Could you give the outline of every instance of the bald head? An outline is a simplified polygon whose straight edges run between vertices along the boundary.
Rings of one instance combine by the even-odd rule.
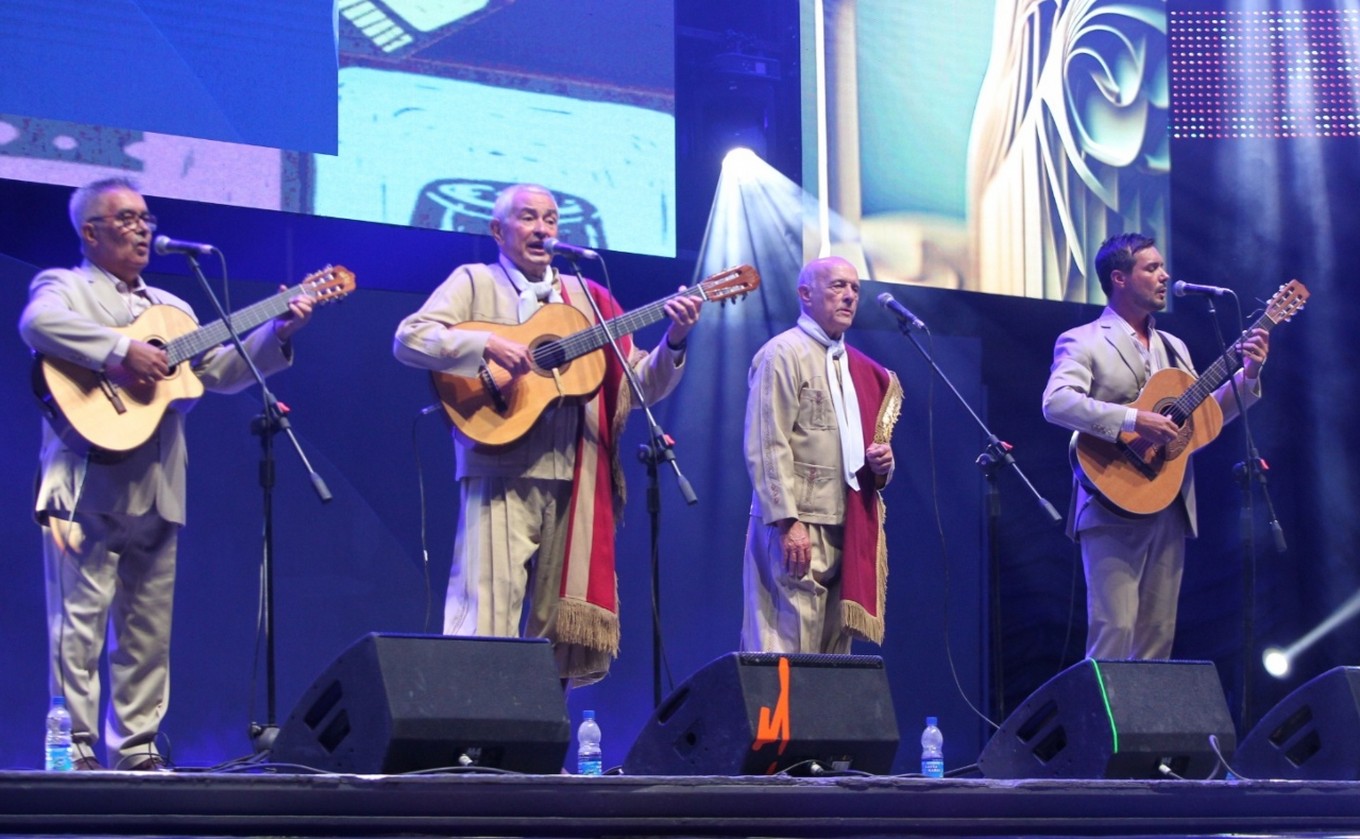
[[[814,260],[806,264],[799,274],[797,291],[802,312],[813,320],[833,339],[839,339],[852,323],[859,302],[860,284],[857,268],[845,258],[832,256]]]

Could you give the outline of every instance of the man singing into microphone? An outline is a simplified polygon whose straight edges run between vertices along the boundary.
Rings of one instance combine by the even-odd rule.
[[[51,421],[44,422],[36,511],[43,535],[52,696],[63,696],[72,718],[73,759],[76,769],[103,769],[94,748],[99,740],[100,660],[109,628],[114,637],[109,653],[109,708],[104,728],[110,769],[155,771],[166,768],[155,742],[169,699],[169,649],[178,534],[185,518],[187,455],[183,414],[171,405],[148,440],[127,452],[95,451],[58,436]],[[35,277],[19,325],[21,336],[35,352],[82,367],[107,377],[109,393],[135,386],[145,388],[171,375],[166,351],[123,330],[153,306],[174,307],[193,317],[188,303],[143,281],[156,221],[133,182],[112,177],[75,190],[68,209],[85,258],[78,268],[45,270]],[[291,364],[291,336],[310,319],[311,301],[302,295],[290,301],[290,313],[252,332],[243,343],[262,373],[273,373]],[[255,380],[237,350],[229,344],[211,349],[193,362],[193,372],[209,390],[231,393],[244,389]]]
[[[632,397],[614,354],[606,348],[607,367],[603,386],[585,400],[567,400],[550,406],[523,437],[503,446],[485,446],[455,432],[456,473],[461,485],[461,511],[445,605],[444,632],[451,635],[519,636],[551,639],[563,683],[588,684],[605,677],[620,640],[614,565],[614,517],[622,504],[623,488],[616,447]],[[597,321],[587,296],[593,297],[606,319],[622,313],[620,307],[601,285],[553,270],[546,241],[557,237],[558,207],[553,195],[541,186],[522,184],[504,189],[495,202],[489,229],[501,252],[496,263],[461,265],[436,289],[419,310],[399,323],[393,344],[396,359],[411,366],[475,378],[488,360],[517,377],[533,375],[529,348],[493,329],[456,328],[465,322],[512,325],[528,322],[546,301],[574,306],[591,324]],[[672,392],[681,375],[687,336],[699,317],[700,301],[683,295],[664,304],[671,321],[661,344],[648,354],[636,348],[626,335],[619,342],[650,403]]]
[[[799,274],[797,289],[801,313],[796,325],[767,342],[752,359],[745,424],[745,455],[753,490],[743,569],[745,607],[741,639],[742,650],[794,653],[848,653],[854,637],[882,643],[887,556],[880,491],[895,468],[889,440],[900,410],[902,393],[897,376],[844,342],[858,306],[861,286],[856,268],[843,258],[831,257],[809,262]]]
[[[1113,442],[1122,433],[1132,433],[1158,446],[1175,440],[1180,426],[1163,414],[1129,407],[1154,372],[1173,366],[1195,375],[1187,347],[1179,338],[1157,330],[1153,314],[1165,308],[1170,276],[1152,238],[1130,232],[1107,239],[1097,253],[1094,266],[1109,303],[1097,320],[1063,333],[1056,342],[1050,376],[1043,397],[1043,414],[1052,423]],[[1088,621],[1087,657],[1105,659],[1165,659],[1172,653],[1186,538],[1197,534],[1193,470],[1188,463],[1178,496],[1168,507],[1150,516],[1131,517],[1111,505],[1076,475],[1067,523],[1069,536],[1080,543],[1086,580]],[[1268,353],[1268,333],[1254,328],[1242,343],[1244,367],[1235,375],[1245,408],[1260,399],[1259,375]],[[1230,381],[1213,393],[1227,421],[1238,415]]]

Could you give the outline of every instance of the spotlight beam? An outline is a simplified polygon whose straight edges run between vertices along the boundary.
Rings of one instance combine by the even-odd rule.
[[[1295,658],[1337,627],[1360,612],[1360,591],[1357,591],[1329,616],[1303,636],[1283,649],[1275,648],[1267,649],[1263,657],[1263,665],[1269,673],[1277,678],[1283,678],[1288,672]],[[1279,659],[1283,657],[1283,670]]]

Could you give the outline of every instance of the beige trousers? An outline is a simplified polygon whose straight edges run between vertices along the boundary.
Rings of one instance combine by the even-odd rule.
[[[1122,518],[1102,508],[1095,500],[1079,514],[1078,527],[1087,587],[1088,636],[1087,657],[1101,659],[1168,659],[1172,654],[1188,527],[1180,500],[1154,516],[1138,519]]]
[[[43,530],[51,689],[53,695],[64,695],[72,718],[74,757],[95,757],[101,696],[100,661],[110,626],[114,635],[108,650],[110,698],[104,729],[109,768],[126,768],[157,752],[155,741],[168,704],[170,635],[179,526],[155,515],[77,514],[73,522],[53,515]]]
[[[610,666],[609,654],[557,642],[556,629],[572,482],[522,478],[468,477],[461,480],[461,514],[445,603],[444,633],[450,635],[545,638],[553,642],[560,675],[586,683],[602,678]]]
[[[844,654],[850,652],[852,637],[843,628],[840,615],[840,561],[842,553],[843,528],[839,526],[805,524],[811,543],[811,563],[809,573],[799,580],[787,574],[779,528],[752,516],[749,521],[744,562],[744,613],[740,649],[747,651]]]

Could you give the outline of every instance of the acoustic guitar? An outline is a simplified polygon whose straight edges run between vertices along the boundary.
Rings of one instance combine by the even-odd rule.
[[[44,355],[36,356],[32,371],[32,386],[54,430],[68,446],[104,462],[115,461],[150,439],[169,406],[198,399],[205,389],[187,362],[230,338],[226,323],[220,319],[200,328],[188,314],[175,306],[152,305],[132,323],[114,330],[166,350],[171,373],[162,380],[147,383],[130,377],[118,367],[113,371],[96,371],[67,360]],[[355,275],[343,266],[329,266],[307,276],[300,284],[246,307],[229,316],[233,326],[242,333],[288,311],[290,299],[303,294],[319,305],[343,298],[355,288]]]
[[[761,279],[754,267],[744,265],[717,273],[698,284],[607,321],[608,331],[600,324],[591,325],[584,314],[570,304],[547,303],[522,324],[510,325],[471,321],[458,324],[454,328],[490,332],[530,347],[532,370],[517,377],[494,362],[484,362],[476,376],[461,376],[440,372],[432,373],[433,383],[446,412],[455,427],[472,441],[489,446],[500,446],[515,442],[528,432],[545,410],[562,399],[590,396],[601,386],[606,368],[605,348],[611,334],[619,338],[665,317],[665,303],[681,296],[698,297],[710,302],[738,299],[758,288]]]
[[[1150,515],[1167,507],[1179,494],[1189,458],[1194,451],[1215,439],[1223,425],[1221,407],[1209,396],[1241,366],[1240,339],[1225,356],[1221,356],[1197,379],[1178,368],[1165,368],[1153,374],[1130,407],[1164,414],[1181,426],[1177,437],[1165,446],[1155,445],[1133,432],[1124,432],[1113,442],[1083,432],[1074,433],[1069,451],[1079,478],[1116,508],[1133,515]],[[1242,337],[1257,327],[1268,331],[1299,313],[1310,293],[1298,280],[1290,280],[1269,300],[1264,314]]]

